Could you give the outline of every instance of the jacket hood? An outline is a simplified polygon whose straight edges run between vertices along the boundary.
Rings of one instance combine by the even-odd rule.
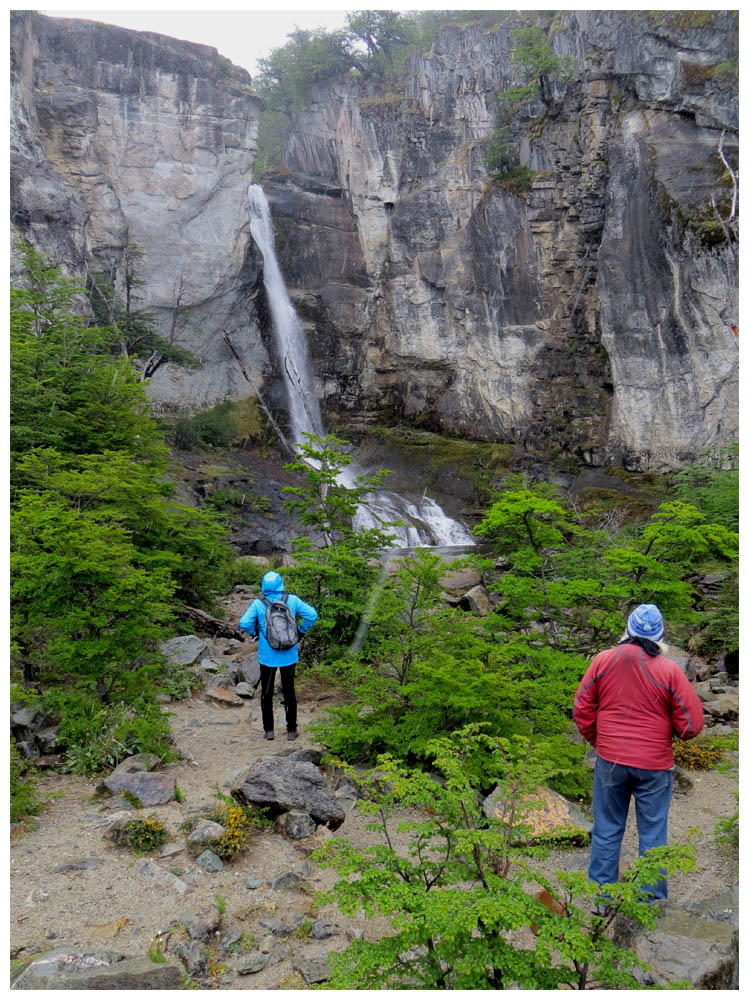
[[[276,571],[270,571],[263,576],[262,583],[262,592],[265,596],[270,598],[272,595],[280,597],[284,591],[284,583],[282,578]]]

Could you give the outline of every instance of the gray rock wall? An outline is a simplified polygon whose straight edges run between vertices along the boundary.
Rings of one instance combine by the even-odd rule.
[[[537,171],[529,191],[518,196],[491,182],[484,155],[500,93],[518,82],[512,58],[514,21],[495,30],[443,29],[431,53],[412,56],[399,94],[376,95],[360,81],[319,93],[290,136],[285,149],[286,174],[267,183],[278,227],[283,230],[282,267],[305,304],[319,385],[331,408],[365,423],[381,412],[450,432],[571,452],[594,464],[616,461],[633,468],[668,468],[728,445],[737,435],[737,245],[717,237],[713,196],[726,215],[726,178],[717,154],[722,135],[727,154],[736,154],[737,94],[729,63],[736,59],[737,25],[733,13],[580,12],[556,16],[549,35],[557,54],[572,59],[575,68],[565,85],[542,80],[543,102],[536,102],[514,126],[522,162]],[[346,211],[359,239],[331,243],[322,266],[306,269],[304,248],[317,239],[314,221],[298,222],[308,202],[323,216],[320,191],[305,192],[324,179],[341,219]],[[356,302],[359,320],[345,306]]]
[[[243,381],[221,338],[221,328],[229,329],[249,368],[268,364],[250,302],[259,276],[249,234],[246,192],[252,173],[261,104],[252,92],[249,75],[208,47],[90,22],[48,18],[33,12],[15,12],[11,19],[12,98],[11,153],[11,220],[15,231],[37,245],[52,263],[79,275],[87,268],[109,272],[122,284],[122,252],[128,242],[144,249],[138,277],[144,280],[138,305],[154,313],[165,336],[175,336],[205,362],[199,372],[160,369],[150,389],[158,402],[199,404],[222,398]]]
[[[535,172],[529,191],[513,192],[491,181],[485,151],[502,91],[520,82],[513,61],[513,19],[488,32],[478,26],[444,28],[430,53],[413,53],[400,80],[385,94],[363,80],[340,81],[316,93],[285,143],[283,172],[265,177],[283,272],[307,331],[322,405],[354,429],[387,417],[476,438],[517,442],[601,464],[656,469],[672,467],[728,445],[737,436],[737,243],[724,239],[711,199],[725,217],[730,185],[718,156],[719,143],[734,160],[737,148],[737,22],[734,12],[583,11],[558,14],[544,20],[553,49],[575,67],[566,80],[541,79],[541,96],[512,123],[521,161]],[[260,104],[252,95],[249,77],[210,49],[158,36],[17,12],[12,17],[11,209],[14,226],[72,272],[93,264],[121,276],[122,248],[130,240],[144,247],[142,303],[205,362],[197,373],[163,368],[149,389],[158,404],[194,407],[251,391],[220,337],[228,329],[247,367],[277,406],[268,325],[258,255],[250,238],[245,195],[251,177]]]

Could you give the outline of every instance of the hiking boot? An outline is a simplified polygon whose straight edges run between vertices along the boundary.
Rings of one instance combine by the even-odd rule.
[[[267,740],[274,740],[274,732],[272,731],[265,731],[264,738]]]
[[[288,731],[287,733],[287,737],[288,741],[292,741],[297,739],[298,737],[298,732],[294,730],[295,731]]]

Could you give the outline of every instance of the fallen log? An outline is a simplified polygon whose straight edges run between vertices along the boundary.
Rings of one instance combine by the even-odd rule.
[[[226,638],[232,638],[244,641],[246,637],[244,632],[226,622],[215,617],[200,609],[185,605],[183,605],[181,611],[184,617],[188,617],[195,621],[207,631],[212,632],[214,636],[220,636]]]

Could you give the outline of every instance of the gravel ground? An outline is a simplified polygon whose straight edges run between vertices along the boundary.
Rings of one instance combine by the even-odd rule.
[[[310,914],[312,892],[270,890],[273,877],[302,863],[304,855],[297,846],[270,830],[256,835],[248,852],[215,875],[202,872],[185,849],[158,864],[165,870],[193,874],[195,883],[184,895],[158,885],[138,869],[144,862],[127,849],[113,846],[102,837],[103,826],[111,815],[111,804],[94,798],[96,782],[75,776],[47,774],[40,788],[51,800],[32,828],[12,837],[10,857],[10,959],[25,959],[64,943],[144,956],[155,936],[188,910],[213,902],[216,896],[226,899],[226,910],[245,931],[257,932],[257,920],[266,914]],[[150,810],[166,824],[173,843],[185,843],[180,824],[202,804],[215,803],[215,790],[262,755],[287,749],[281,728],[273,745],[263,741],[258,700],[224,710],[199,697],[169,706],[177,746],[193,758],[171,766],[184,800]],[[699,847],[696,871],[671,881],[670,897],[685,901],[706,899],[739,880],[736,854],[717,845],[714,833],[716,820],[735,812],[736,770],[731,773],[690,772],[694,788],[674,797],[670,815],[670,835],[673,842],[695,830]],[[374,937],[385,932],[384,921],[349,920],[330,905],[317,914],[336,926],[336,935],[320,941],[292,935],[284,939],[287,957],[257,974],[239,977],[231,968],[214,981],[217,989],[287,989],[302,986],[293,970],[304,962],[343,948],[352,936]],[[313,746],[304,728],[325,706],[312,692],[300,693],[299,739],[294,748]],[[588,849],[557,851],[542,864],[546,871],[587,868]],[[359,844],[372,842],[375,835],[365,829],[365,820],[354,806],[338,833]],[[336,874],[311,864],[309,888],[316,891],[331,886]],[[636,857],[637,844],[632,809],[623,848],[623,868]],[[55,871],[61,865],[88,860],[92,867]],[[262,885],[251,891],[246,884],[250,874],[263,879]]]

